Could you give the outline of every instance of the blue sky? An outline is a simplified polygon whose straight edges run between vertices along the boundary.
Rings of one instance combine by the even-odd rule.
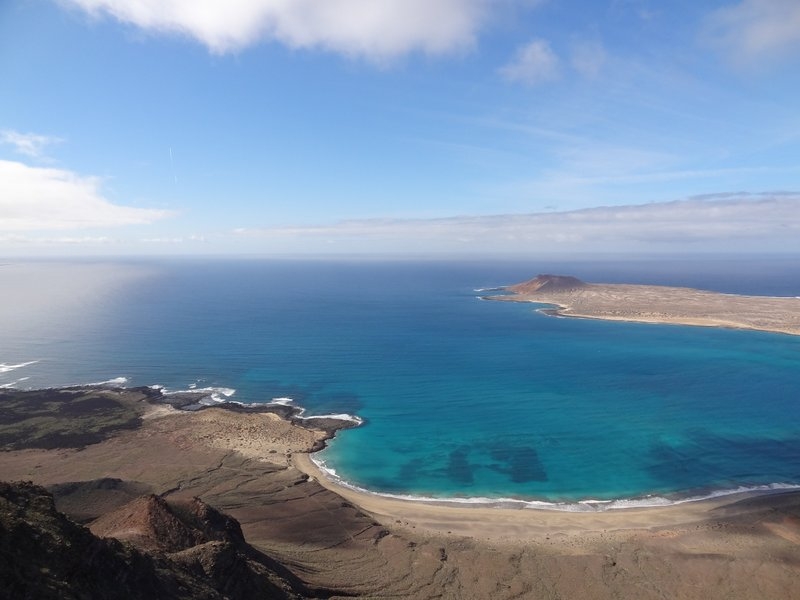
[[[377,253],[710,252],[800,252],[800,4],[795,0],[656,1],[650,0],[296,0],[8,0],[0,4],[0,255]]]

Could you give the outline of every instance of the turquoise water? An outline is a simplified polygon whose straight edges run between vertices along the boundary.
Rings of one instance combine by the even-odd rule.
[[[605,500],[656,495],[682,497],[746,486],[800,483],[800,337],[753,332],[556,318],[537,313],[532,305],[482,301],[475,289],[522,281],[541,272],[561,272],[592,280],[690,285],[729,292],[800,296],[800,267],[794,260],[753,263],[710,261],[643,263],[411,262],[191,261],[116,263],[11,264],[0,267],[0,281],[6,291],[0,325],[0,384],[33,387],[126,378],[129,385],[162,385],[171,390],[195,388],[248,403],[289,397],[313,414],[350,413],[366,419],[364,426],[342,433],[319,457],[345,481],[374,491],[432,497],[537,499],[551,501]]]

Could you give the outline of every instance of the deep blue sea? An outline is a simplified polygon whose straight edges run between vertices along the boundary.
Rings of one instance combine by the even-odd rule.
[[[372,491],[426,497],[468,499],[483,498],[574,503],[584,500],[623,500],[654,496],[671,500],[745,487],[800,484],[800,337],[757,332],[556,318],[537,313],[534,305],[483,301],[475,290],[519,282],[541,273],[571,274],[588,281],[682,285],[732,293],[800,296],[800,260],[774,258],[757,260],[718,259],[537,261],[164,260],[56,262],[7,262],[0,267],[0,385],[24,388],[107,381],[124,376],[127,385],[161,385],[170,390],[205,389],[211,397],[255,403],[288,397],[311,414],[349,413],[365,419],[361,427],[340,433],[319,458],[344,481]]]

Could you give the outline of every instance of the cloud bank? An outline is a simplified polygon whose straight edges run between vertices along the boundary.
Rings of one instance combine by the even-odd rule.
[[[711,14],[706,24],[706,35],[709,41],[732,59],[736,63],[749,66],[768,60],[782,59],[789,55],[800,55],[800,3],[796,0],[743,0],[731,6],[720,9]]]
[[[372,60],[387,60],[415,51],[431,54],[443,54],[461,50],[472,45],[478,32],[498,5],[487,0],[228,0],[224,2],[217,0],[59,0],[62,4],[77,7],[95,17],[107,16],[149,31],[189,36],[202,43],[215,53],[233,52],[262,41],[277,41],[291,48],[306,49],[321,49]]]
[[[120,206],[113,204],[102,196],[99,178],[81,176],[63,169],[32,167],[16,161],[0,160],[0,232],[15,232],[49,230],[62,230],[107,227],[150,223],[170,215],[168,211]]]
[[[653,204],[594,208],[565,212],[411,220],[383,219],[354,220],[315,227],[292,227],[238,230],[237,235],[259,237],[278,246],[290,242],[304,248],[328,248],[345,251],[401,251],[548,252],[571,252],[657,250],[727,250],[800,251],[800,193],[775,193],[771,194],[730,194]]]

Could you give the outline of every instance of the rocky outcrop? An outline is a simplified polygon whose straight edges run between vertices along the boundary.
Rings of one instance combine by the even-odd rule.
[[[186,598],[211,600],[257,598],[293,599],[313,596],[287,569],[251,547],[245,541],[238,522],[196,499],[173,508],[163,498],[151,495],[140,498],[101,518],[92,525],[95,532],[75,523],[56,510],[52,496],[44,488],[28,483],[0,484],[0,597],[20,599],[67,599],[90,598],[119,599]]]
[[[213,540],[220,541],[229,541],[224,532],[217,531],[210,527],[201,528],[185,522],[177,516],[162,497],[151,494],[136,499],[120,508],[100,517],[89,526],[92,532],[101,537],[111,537],[128,542],[143,550],[168,553],[181,551]],[[238,540],[244,543],[237,526]]]

